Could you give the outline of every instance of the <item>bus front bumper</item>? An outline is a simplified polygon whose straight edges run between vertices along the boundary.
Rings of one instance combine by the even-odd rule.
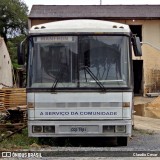
[[[127,137],[131,136],[132,132],[132,121],[130,120],[114,120],[100,121],[96,120],[98,121],[28,121],[28,127],[29,137]]]

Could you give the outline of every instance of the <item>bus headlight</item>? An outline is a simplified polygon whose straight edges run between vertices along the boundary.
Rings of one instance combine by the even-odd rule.
[[[55,126],[44,126],[43,129],[45,133],[55,133]]]
[[[124,125],[117,125],[119,126],[115,126],[115,132],[122,132],[122,133],[126,132],[126,126]]]
[[[36,125],[38,126],[33,126],[32,130],[33,128],[33,133],[38,133],[43,132],[43,127],[41,126]]]
[[[114,131],[115,127],[113,126],[107,125],[109,126],[103,126],[103,133],[107,133],[110,132],[114,133]]]

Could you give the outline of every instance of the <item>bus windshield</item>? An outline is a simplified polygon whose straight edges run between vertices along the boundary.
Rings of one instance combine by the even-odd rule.
[[[29,53],[28,74],[28,88],[54,88],[59,89],[68,88],[66,89],[73,88],[80,89],[85,88],[96,89],[101,87],[108,88],[118,88],[129,87],[130,81],[129,75],[130,75],[129,47],[129,37],[121,35],[91,35],[87,36],[84,35],[80,36],[46,36],[30,37]]]

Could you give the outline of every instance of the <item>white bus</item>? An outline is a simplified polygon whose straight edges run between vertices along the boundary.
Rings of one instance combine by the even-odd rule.
[[[132,133],[133,92],[132,53],[132,44],[136,56],[141,56],[141,52],[139,39],[133,36],[128,25],[112,22],[97,20],[65,20],[33,26],[29,31],[29,34],[26,41],[28,45],[27,56],[27,94],[28,116],[28,129],[30,137],[117,137],[117,144],[123,146],[127,145],[127,139]],[[19,52],[19,64],[24,64],[24,42],[22,42]]]

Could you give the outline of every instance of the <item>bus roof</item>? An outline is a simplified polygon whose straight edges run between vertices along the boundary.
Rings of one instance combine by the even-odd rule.
[[[33,26],[32,27],[29,32],[29,34],[48,34],[53,33],[51,34],[68,33],[129,33],[130,31],[129,26],[125,24],[113,22],[98,20],[92,20],[81,19],[77,20],[66,20],[53,22],[47,23],[42,24]]]

